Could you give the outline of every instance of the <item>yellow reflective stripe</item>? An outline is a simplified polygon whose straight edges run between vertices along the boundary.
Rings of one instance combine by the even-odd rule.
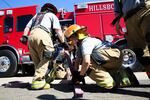
[[[99,82],[97,82],[97,84],[98,86],[103,87],[107,89],[109,89],[113,88],[115,83],[113,79],[109,79]]]
[[[126,71],[122,69],[121,71],[120,69],[120,73],[121,81],[120,86],[130,86],[131,84],[130,80],[129,79]]]
[[[42,81],[33,81],[31,85],[31,88],[34,89],[40,89],[44,87],[46,83],[45,80],[40,80]]]
[[[124,77],[122,80],[121,84],[119,85],[124,86],[130,86],[131,84],[130,80],[128,79],[130,78]]]

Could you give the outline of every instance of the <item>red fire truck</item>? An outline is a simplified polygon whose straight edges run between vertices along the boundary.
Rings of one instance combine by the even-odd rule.
[[[20,70],[24,73],[27,73],[32,75],[34,72],[34,68],[32,60],[31,60],[29,51],[27,45],[23,45],[20,41],[20,39],[23,33],[23,31],[26,25],[29,21],[38,11],[40,7],[38,5],[34,5],[32,6],[20,7],[14,8],[0,9],[0,77],[13,76]],[[57,15],[62,25],[70,25],[74,23],[74,13],[72,12],[63,13],[66,11],[63,8]]]
[[[20,69],[25,73],[33,74],[34,72],[33,62],[31,61],[30,54],[26,45],[24,45],[19,41],[25,27],[28,22],[39,9],[38,5],[35,5],[31,6],[14,8],[0,9],[0,77],[13,76],[17,73]],[[122,41],[123,35],[120,36],[115,33],[114,27],[110,25],[110,24],[114,17],[113,11],[114,7],[113,4],[113,0],[104,0],[106,1],[93,2],[83,3],[74,5],[74,7],[75,11],[71,12],[67,12],[63,9],[61,9],[57,16],[60,20],[61,25],[70,25],[76,23],[80,25],[83,25],[87,26],[89,34],[92,36],[102,38],[100,39],[107,40],[113,42],[120,40]],[[121,44],[126,44],[123,42],[121,42]],[[32,65],[33,66],[28,66],[28,65]]]
[[[80,25],[84,25],[87,26],[88,32],[91,36],[97,37],[103,40],[106,40],[111,42],[115,42],[124,37],[124,33],[120,35],[117,34],[114,28],[116,28],[111,25],[111,23],[114,18],[114,7],[113,0],[100,0],[102,1],[95,2],[81,3],[74,6],[75,12],[75,17],[76,23]],[[123,19],[121,23],[124,30],[125,27],[123,25]]]
[[[2,9],[0,11],[0,77],[7,76],[12,76],[16,74],[18,72],[19,68],[21,68],[25,70],[30,71],[32,73],[34,72],[28,69],[30,69],[30,68],[26,67],[26,69],[23,68],[24,65],[29,64],[33,64],[30,58],[28,48],[26,45],[24,45],[19,41],[21,36],[22,36],[23,32],[24,29],[29,20],[34,16],[38,8],[37,4],[32,6],[25,7]]]

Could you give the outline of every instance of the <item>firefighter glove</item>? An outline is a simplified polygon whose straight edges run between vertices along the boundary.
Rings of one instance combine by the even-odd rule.
[[[64,42],[60,44],[60,47],[64,48],[65,50],[69,50],[69,46],[67,42]]]
[[[84,80],[85,75],[80,75],[80,72],[76,71],[74,71],[73,74],[72,81],[74,85],[75,83],[75,85],[80,84],[81,81],[84,85],[85,83],[85,78]]]
[[[20,43],[21,42],[26,45],[28,40],[28,36],[23,35],[20,39]]]
[[[55,47],[55,50],[54,51],[44,50],[43,53],[43,58],[51,60],[55,60],[59,59],[61,51],[62,50],[64,49],[61,47]]]

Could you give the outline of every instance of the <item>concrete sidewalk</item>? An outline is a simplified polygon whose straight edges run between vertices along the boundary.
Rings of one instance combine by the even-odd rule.
[[[147,72],[134,72],[135,75],[138,80],[148,80],[149,78],[146,73]]]

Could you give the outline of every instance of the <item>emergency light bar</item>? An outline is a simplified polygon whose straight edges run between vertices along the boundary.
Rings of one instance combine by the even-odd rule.
[[[83,9],[88,8],[88,7],[87,3],[81,3],[77,5],[78,10],[79,9]]]
[[[4,11],[0,11],[0,16],[3,16],[5,14]]]

